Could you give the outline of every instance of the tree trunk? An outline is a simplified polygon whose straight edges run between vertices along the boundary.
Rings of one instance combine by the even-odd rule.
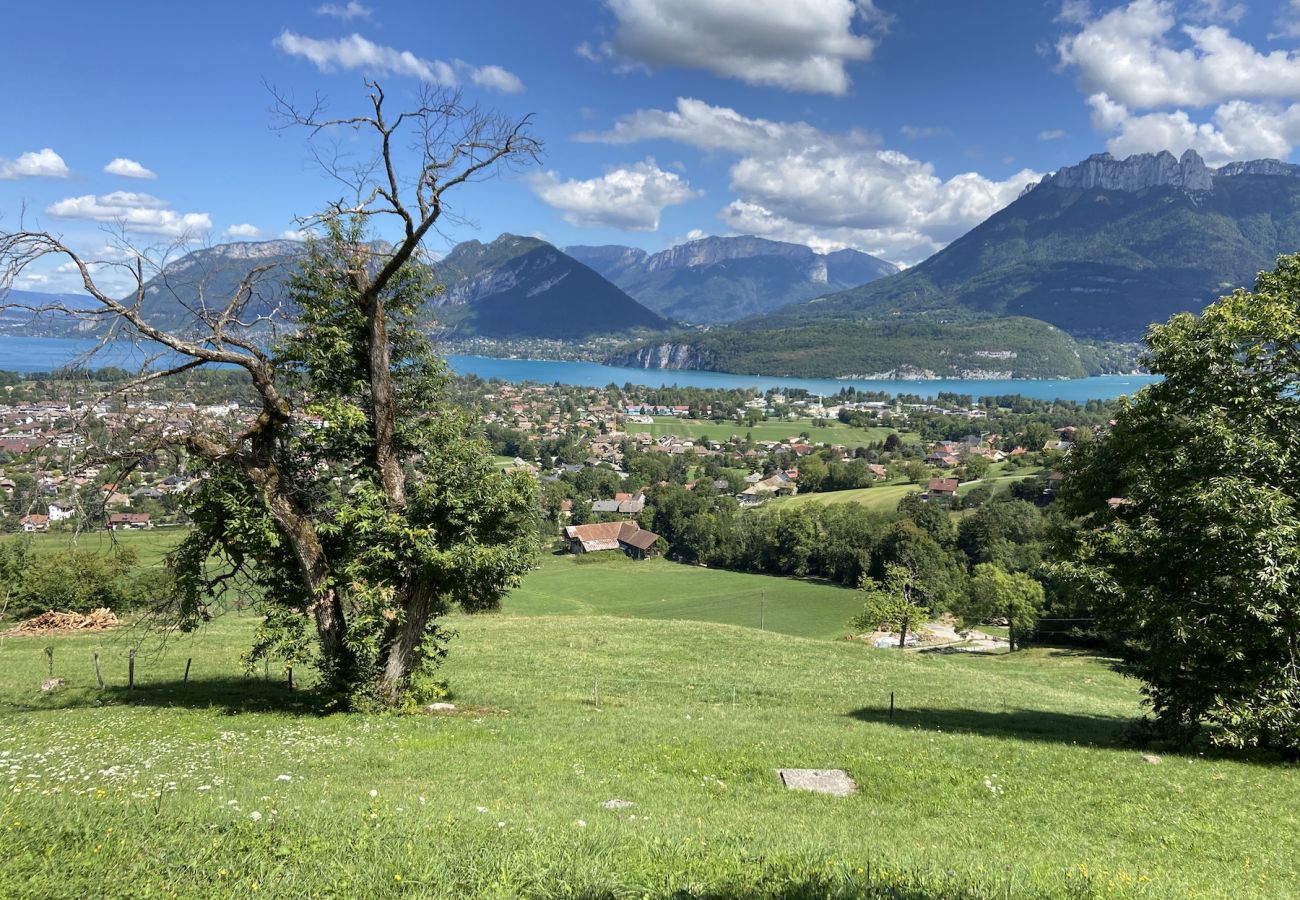
[[[1015,652],[1016,648],[1014,620],[1012,616],[1012,610],[1008,608],[1008,639],[1010,652]]]
[[[264,491],[272,517],[282,537],[290,546],[298,563],[303,584],[312,600],[309,609],[314,618],[327,678],[336,692],[347,693],[354,685],[356,674],[356,656],[347,644],[347,625],[346,614],[339,589],[331,583],[331,572],[327,555],[310,520],[284,491],[277,474],[262,472],[254,477]]]
[[[410,684],[410,675],[421,661],[427,626],[434,610],[435,588],[428,580],[417,580],[408,590],[408,597],[404,605],[404,614],[394,621],[384,635],[381,661],[382,671],[381,692],[390,705],[398,703]]]
[[[385,309],[381,298],[376,293],[367,295],[365,303],[368,325],[368,374],[374,422],[375,462],[390,509],[399,510],[405,508],[405,479],[395,445],[395,401],[391,375],[391,358]]]
[[[904,648],[909,625],[909,616],[905,615],[902,619],[901,626],[899,645],[900,648]]]

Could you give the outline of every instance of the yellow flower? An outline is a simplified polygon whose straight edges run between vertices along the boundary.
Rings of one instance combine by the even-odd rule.
[[[399,873],[394,876],[394,880],[399,882],[402,881],[402,877]]]

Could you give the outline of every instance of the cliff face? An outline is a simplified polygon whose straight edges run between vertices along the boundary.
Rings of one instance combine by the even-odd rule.
[[[1053,175],[1045,176],[1041,183],[1049,183],[1065,188],[1087,189],[1094,188],[1135,192],[1150,187],[1168,185],[1196,191],[1212,189],[1214,170],[1209,168],[1195,151],[1187,150],[1177,159],[1168,151],[1151,154],[1138,154],[1118,161],[1108,153],[1094,154],[1077,165],[1064,167]]]
[[[674,343],[664,343],[639,347],[607,358],[604,363],[608,365],[647,369],[696,370],[710,368],[707,355],[698,348],[688,344]]]
[[[1044,177],[1038,185],[1051,184],[1063,188],[1086,189],[1096,188],[1132,192],[1159,186],[1170,186],[1189,191],[1212,191],[1215,178],[1261,175],[1268,176],[1300,177],[1300,166],[1288,164],[1275,159],[1261,159],[1228,163],[1216,169],[1207,166],[1196,151],[1188,149],[1177,159],[1169,152],[1136,154],[1119,161],[1108,153],[1094,154],[1077,165],[1063,167],[1055,173]]]

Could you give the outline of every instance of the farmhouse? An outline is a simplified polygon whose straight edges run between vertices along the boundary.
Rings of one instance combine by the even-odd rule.
[[[19,525],[24,532],[47,531],[49,524],[49,515],[32,514],[22,517],[19,521]]]
[[[619,550],[636,559],[645,559],[653,556],[659,536],[652,532],[644,530],[632,522],[598,523],[566,527],[565,532],[571,552],[576,554],[615,550]]]
[[[936,478],[929,479],[927,487],[927,496],[931,498],[951,498],[954,496],[958,486],[958,479],[954,478]]]
[[[117,513],[109,516],[109,525],[112,530],[123,530],[147,528],[151,527],[151,515],[146,513]]]

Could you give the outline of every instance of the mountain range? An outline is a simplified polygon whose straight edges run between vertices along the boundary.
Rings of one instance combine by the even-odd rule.
[[[710,237],[689,241],[652,255],[640,249],[614,245],[564,247],[567,254],[591,267],[644,305],[666,317],[682,322],[701,324],[721,323],[776,310],[789,304],[863,285],[898,271],[897,265],[849,248],[824,254],[802,245],[749,236]]]
[[[1150,324],[1183,310],[1196,310],[1235,287],[1252,285],[1257,272],[1272,268],[1277,255],[1300,250],[1300,167],[1273,160],[1233,162],[1214,170],[1190,150],[1178,159],[1168,152],[1135,155],[1121,161],[1100,153],[1031,184],[1014,202],[915,267],[865,285],[796,304],[713,331],[630,348],[610,360],[628,365],[690,359],[693,365],[759,374],[816,374],[832,361],[842,374],[879,366],[880,353],[872,334],[882,339],[901,323],[930,328],[1012,317],[1023,323],[1017,334],[1050,326],[1074,338],[1134,342]],[[955,360],[930,370],[939,375],[959,373],[974,352],[1002,362],[990,372],[1070,374],[1089,364],[1090,353],[1076,345],[1047,365],[1022,366],[1019,349],[972,340],[968,329],[962,338],[953,333]],[[760,347],[818,346],[801,360],[763,359]]]

